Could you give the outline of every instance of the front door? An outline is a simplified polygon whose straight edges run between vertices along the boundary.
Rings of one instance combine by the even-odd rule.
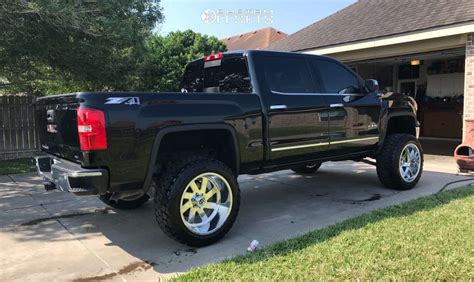
[[[340,151],[340,153],[347,153],[358,152],[370,148],[378,142],[379,136],[379,121],[381,108],[381,104],[376,93],[364,93],[361,79],[347,67],[337,61],[327,58],[311,58],[311,65],[314,75],[320,78],[329,113],[329,120],[330,149]]]
[[[261,55],[256,58],[257,71],[262,74],[260,84],[268,119],[268,134],[269,138],[271,163],[275,164],[296,162],[318,157],[318,153],[327,149],[329,139],[328,132],[329,121],[326,111],[326,102],[323,96],[315,94],[320,91],[318,83],[314,79],[311,73],[308,61],[304,56],[298,55]]]

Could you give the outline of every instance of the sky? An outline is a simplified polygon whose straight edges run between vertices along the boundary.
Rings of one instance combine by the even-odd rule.
[[[202,34],[212,35],[221,39],[270,26],[289,34],[293,33],[357,1],[355,0],[272,0],[223,0],[219,1],[213,0],[161,0],[161,4],[165,18],[165,22],[157,27],[157,33],[164,35],[172,31],[191,29]]]

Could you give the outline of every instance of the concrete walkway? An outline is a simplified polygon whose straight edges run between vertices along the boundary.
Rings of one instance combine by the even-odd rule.
[[[377,178],[374,167],[365,164],[350,162],[325,163],[315,176],[300,176],[287,171],[261,175],[238,177],[242,192],[241,211],[234,227],[223,240],[211,246],[197,249],[182,245],[165,236],[157,226],[153,217],[152,202],[137,210],[123,211],[109,209],[95,197],[78,197],[71,194],[58,192],[44,192],[39,178],[34,174],[0,176],[0,280],[84,280],[95,279],[128,280],[166,278],[191,268],[243,253],[251,240],[256,239],[265,245],[335,223],[372,210],[434,193],[449,182],[464,179],[474,179],[468,176],[457,176],[452,158],[444,157],[426,156],[425,172],[418,186],[413,190],[402,192],[389,190],[382,187]],[[462,186],[467,182],[452,185],[451,187]]]

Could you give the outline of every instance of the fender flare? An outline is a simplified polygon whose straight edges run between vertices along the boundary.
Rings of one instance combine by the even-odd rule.
[[[204,130],[226,130],[231,134],[233,142],[235,161],[234,165],[235,169],[236,175],[238,175],[240,170],[240,156],[239,145],[236,133],[234,127],[228,124],[220,124],[208,124],[186,125],[182,125],[172,126],[166,127],[158,131],[156,135],[153,143],[144,184],[142,190],[146,193],[148,192],[151,182],[153,176],[154,164],[158,155],[159,150],[161,142],[166,135],[170,133]]]
[[[383,131],[380,131],[380,137],[379,135],[380,145],[377,151],[377,152],[381,150],[382,147],[387,134],[387,131],[389,123],[392,118],[401,117],[408,117],[412,118],[415,122],[415,133],[416,131],[416,127],[419,127],[420,125],[417,119],[415,114],[408,111],[405,111],[401,112],[394,112],[387,115],[386,120],[385,119],[383,126],[382,124]]]

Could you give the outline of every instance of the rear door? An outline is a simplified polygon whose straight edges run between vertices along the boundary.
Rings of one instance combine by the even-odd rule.
[[[367,149],[378,142],[379,132],[378,128],[380,115],[381,105],[376,93],[365,93],[362,84],[362,80],[346,66],[332,59],[321,57],[314,57],[310,59],[312,68],[314,75],[320,77],[322,85],[322,91],[327,103],[327,108],[329,112],[329,123],[330,145],[330,150],[338,150],[342,152],[349,153]]]
[[[264,107],[267,113],[268,121],[268,134],[271,152],[271,163],[286,163],[314,158],[318,158],[318,153],[325,149],[328,144],[328,120],[325,114],[326,103],[323,96],[317,94],[320,90],[320,83],[312,76],[306,56],[286,54],[261,54],[255,58],[260,88],[264,102]]]

